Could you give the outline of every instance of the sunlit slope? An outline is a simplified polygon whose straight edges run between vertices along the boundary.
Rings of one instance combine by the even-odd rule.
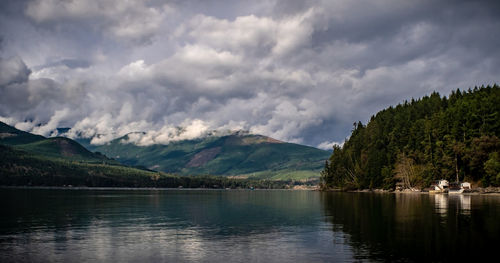
[[[91,150],[98,151],[127,165],[144,166],[150,169],[172,173],[195,175],[203,174],[281,179],[304,179],[318,176],[320,171],[329,155],[329,152],[303,145],[282,142],[260,135],[247,135],[234,134],[220,137],[212,136],[201,139],[172,142],[167,145],[138,146],[127,142],[127,136],[115,140],[106,145],[96,146]]]

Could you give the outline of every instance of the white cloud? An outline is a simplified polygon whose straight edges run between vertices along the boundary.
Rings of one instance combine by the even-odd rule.
[[[35,123],[31,122],[19,122],[15,124],[15,128],[16,128],[20,130],[26,131],[30,131],[35,127]]]
[[[47,136],[51,134],[51,132],[58,128],[61,121],[62,120],[68,117],[69,113],[70,113],[69,109],[66,108],[62,110],[57,110],[47,123],[41,126],[36,126],[30,131],[33,133],[45,136]]]
[[[293,52],[298,48],[300,48],[310,42],[313,31],[312,19],[316,14],[313,9],[309,9],[308,11],[304,13],[297,16],[280,21],[279,25],[279,29],[276,36],[277,40],[278,40],[276,46],[273,47],[273,53],[278,56],[283,56],[288,55]]]
[[[352,123],[359,120],[364,122],[378,110],[413,97],[417,98],[436,90],[446,94],[452,89],[497,82],[500,63],[500,38],[492,33],[500,24],[499,19],[484,10],[495,7],[479,4],[465,6],[444,1],[437,3],[430,1],[403,3],[399,1],[277,1],[256,6],[253,2],[210,3],[214,8],[205,8],[210,4],[185,1],[173,2],[166,6],[157,1],[78,1],[34,0],[17,8],[23,12],[8,16],[0,11],[0,28],[2,32],[2,56],[12,57],[0,60],[0,117],[26,130],[46,134],[55,126],[73,127],[71,136],[93,137],[92,142],[100,144],[132,132],[129,140],[142,145],[203,136],[214,130],[221,133],[231,130],[243,129],[284,140],[331,148],[333,141],[342,141],[349,133]],[[137,42],[151,45],[129,45]]]
[[[10,117],[4,117],[0,116],[0,121],[12,126],[13,125],[14,125],[19,122],[14,118]]]
[[[259,17],[254,15],[242,16],[238,17],[231,21],[203,15],[196,16],[187,23],[181,26],[177,32],[178,37],[187,36],[190,41],[200,44],[209,46],[213,48],[227,50],[240,54],[246,54],[250,56],[284,56],[294,51],[310,41],[311,36],[313,32],[313,18],[316,13],[312,8],[303,13],[279,19],[275,19],[267,17]]]
[[[139,79],[145,77],[146,74],[147,76],[147,71],[146,66],[144,60],[138,60],[136,61],[131,63],[121,68],[118,73],[119,76],[126,79]]]
[[[276,43],[277,22],[270,18],[264,17],[257,17],[253,15],[238,17],[233,21],[229,21],[224,19],[218,19],[214,17],[202,15],[197,15],[187,23],[181,26],[177,33],[181,38],[185,33],[192,42],[203,44],[208,46],[220,48],[236,52],[255,51],[256,48],[263,49],[271,49]]]
[[[327,150],[332,150],[334,145],[336,145],[342,147],[344,143],[345,142],[338,143],[340,142],[330,141],[324,141],[322,142],[316,146],[317,148]]]
[[[111,33],[116,37],[134,40],[141,42],[148,41],[158,32],[163,21],[167,15],[173,12],[172,8],[166,5],[153,7],[147,5],[147,1],[109,0],[102,1],[84,0],[75,1],[55,0],[34,0],[29,2],[25,10],[26,15],[38,23],[54,23],[62,21],[74,21],[87,23],[95,26],[97,30],[104,28],[106,33]]]
[[[174,141],[187,140],[198,138],[207,135],[209,126],[208,124],[201,120],[196,119],[194,120],[187,120],[182,123],[180,127],[165,126],[158,130],[150,130],[146,132],[142,132],[132,133],[128,134],[128,139],[121,142],[123,143],[133,143],[140,146],[144,146],[156,144],[167,144]]]

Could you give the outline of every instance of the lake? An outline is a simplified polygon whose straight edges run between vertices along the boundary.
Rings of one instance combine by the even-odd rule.
[[[0,262],[100,262],[187,262],[302,262],[445,261],[484,260],[491,255],[497,255],[500,242],[500,196],[474,195],[434,195],[379,193],[339,193],[329,192],[273,190],[194,190],[86,189],[82,190],[62,189],[4,189],[0,190],[2,210],[0,225]]]

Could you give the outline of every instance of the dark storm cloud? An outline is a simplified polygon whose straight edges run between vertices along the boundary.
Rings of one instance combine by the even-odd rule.
[[[24,63],[19,57],[11,57],[13,58],[6,59],[0,58],[0,87],[6,86],[15,83],[22,83],[27,81],[29,76],[31,72]]]
[[[334,143],[342,143],[356,120],[365,121],[378,110],[413,97],[417,98],[436,90],[444,94],[453,89],[498,82],[500,63],[500,3],[496,1],[420,1],[370,0],[308,1],[126,1],[112,0],[92,1],[33,0],[29,1],[2,1],[0,11],[0,38],[3,42],[0,79],[2,92],[0,119],[44,135],[61,125],[74,127],[73,133],[86,135],[105,134],[93,142],[100,143],[132,131],[146,131],[145,135],[138,135],[130,140],[141,145],[202,136],[212,130],[246,129],[280,139],[328,148]]]
[[[380,57],[385,58],[381,63],[392,64],[406,61],[423,56],[434,56],[450,48],[467,47],[486,54],[492,51],[498,52],[499,39],[488,33],[498,31],[498,15],[500,11],[498,1],[410,1],[401,1],[393,5],[384,6],[378,5],[379,1],[361,1],[358,5],[352,4],[341,17],[327,20],[325,30],[317,30],[313,35],[313,44],[319,46],[338,41],[344,41],[350,43],[369,43],[373,51],[379,51],[383,52],[373,56],[373,61],[380,61]],[[422,34],[412,42],[411,34],[418,34],[420,29]],[[399,39],[404,36],[409,39]]]

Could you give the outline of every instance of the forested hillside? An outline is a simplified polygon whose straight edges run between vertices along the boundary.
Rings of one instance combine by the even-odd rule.
[[[339,187],[344,189],[393,188],[397,182],[403,182],[406,187],[428,187],[434,180],[444,178],[450,181],[465,180],[479,183],[482,186],[500,186],[500,87],[496,85],[460,91],[454,91],[447,97],[442,97],[436,92],[417,100],[406,101],[394,107],[390,107],[373,115],[366,126],[360,122],[355,123],[351,135],[341,148],[336,146],[322,173],[322,183],[324,188]]]
[[[107,144],[96,146],[88,144],[89,149],[100,152],[117,160],[126,165],[147,167],[153,170],[184,175],[203,175],[238,176],[243,178],[280,180],[318,178],[324,162],[329,156],[330,152],[307,146],[279,141],[266,136],[249,134],[237,132],[229,135],[221,136],[209,136],[202,138],[172,142],[166,145],[158,144],[146,146],[139,146],[128,142],[128,135],[114,140]]]
[[[19,130],[0,121],[0,186],[65,186],[69,185],[76,186],[99,187],[174,187],[197,188],[284,188],[288,187],[292,182],[264,180],[248,180],[211,176],[181,176],[148,170],[142,168],[126,166],[99,153],[90,152],[78,143],[70,139],[61,137],[47,138]]]
[[[145,170],[114,164],[79,161],[63,158],[49,158],[8,146],[0,144],[0,186],[65,186],[69,185],[91,187],[153,187],[216,188],[247,188],[251,187],[260,188],[284,188],[289,187],[290,182],[281,181],[232,179],[224,177],[210,176],[181,176]]]

